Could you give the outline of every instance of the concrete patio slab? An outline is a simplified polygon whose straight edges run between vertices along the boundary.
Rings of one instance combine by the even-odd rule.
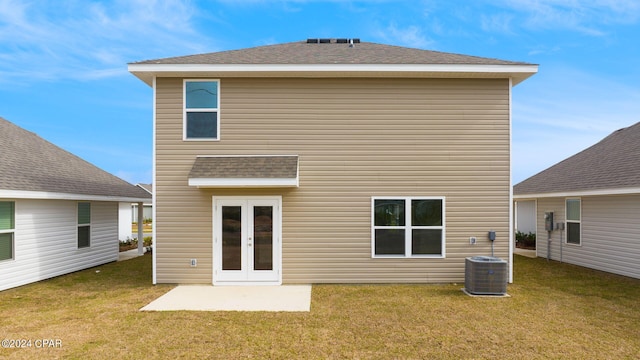
[[[133,249],[131,250],[124,251],[119,253],[119,257],[117,261],[123,261],[127,260],[143,255],[139,254],[137,249]],[[144,253],[146,253],[146,248],[144,248]]]
[[[193,311],[236,311],[309,312],[311,299],[311,285],[258,286],[223,286],[201,285],[180,285],[141,309],[141,311],[178,311],[182,310]]]

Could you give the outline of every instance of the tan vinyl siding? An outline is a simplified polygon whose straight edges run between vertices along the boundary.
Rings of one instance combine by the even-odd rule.
[[[497,232],[495,255],[507,259],[509,222],[509,80],[457,79],[275,79],[220,78],[220,142],[182,142],[182,78],[158,78],[157,82],[156,147],[156,196],[157,282],[194,283],[212,283],[212,195],[283,195],[283,283],[354,282],[451,282],[464,280],[464,257],[492,252],[485,235],[491,228]],[[371,259],[371,196],[446,196],[446,259]],[[232,189],[225,190],[199,189],[187,186],[187,176],[197,155],[264,155],[299,155],[300,188],[252,190]],[[478,245],[469,245],[469,236],[479,237]],[[189,267],[189,258],[198,258],[198,267]]]
[[[640,231],[640,195],[620,195],[616,196],[596,196],[582,197],[581,240],[581,246],[563,243],[562,254],[562,261],[578,265],[627,276],[640,278],[640,265],[637,261],[640,257],[640,243],[638,235]],[[553,203],[556,208],[562,207],[562,211],[554,214],[556,223],[565,221],[563,204],[566,198],[538,199],[539,216],[545,212],[540,209],[541,204],[549,204]],[[565,242],[567,232],[553,231],[552,259],[560,261],[560,234]],[[543,243],[538,242],[538,256],[546,257],[546,231]]]

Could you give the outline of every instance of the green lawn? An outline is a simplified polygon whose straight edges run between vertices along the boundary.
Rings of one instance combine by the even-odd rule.
[[[311,313],[169,312],[138,312],[140,308],[170,289],[167,285],[151,286],[151,257],[147,255],[136,259],[106,265],[15,289],[0,292],[0,339],[29,339],[33,347],[20,349],[0,349],[0,357],[17,358],[139,359],[150,358],[291,359],[361,358],[384,359],[471,358],[530,359],[541,358],[608,359],[638,358],[640,351],[640,281],[540,259],[515,257],[516,282],[508,287],[510,298],[471,298],[460,292],[461,284],[436,285],[318,285],[313,287]],[[61,340],[61,347],[46,349],[35,347],[37,339]]]

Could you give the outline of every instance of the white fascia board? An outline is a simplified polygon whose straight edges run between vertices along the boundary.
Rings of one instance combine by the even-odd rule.
[[[115,196],[89,195],[48,192],[31,191],[10,190],[0,190],[0,198],[25,199],[38,199],[61,200],[88,201],[124,202],[139,203],[143,203],[150,200],[147,198],[119,197]]]
[[[538,65],[529,64],[525,65],[500,65],[478,64],[129,64],[127,69],[131,72],[152,72],[156,73],[171,72],[346,72],[441,72],[480,73],[537,73]]]
[[[208,75],[218,77],[228,76],[251,77],[350,77],[431,77],[438,78],[442,77],[451,78],[511,78],[514,86],[538,72],[538,65],[494,65],[472,64],[129,64],[127,70],[149,85],[152,85],[152,79],[159,76],[170,77],[203,77]]]
[[[298,178],[190,178],[188,181],[189,186],[195,186],[199,188],[226,188],[249,187],[298,187],[299,183]]]
[[[586,196],[593,196],[616,195],[640,194],[640,187],[637,188],[634,187],[630,188],[606,189],[574,191],[548,193],[526,194],[514,195],[512,199],[516,200],[532,199],[541,198],[563,197]]]
[[[201,73],[211,72],[220,73],[235,73],[239,72],[256,73],[265,72],[286,73],[315,72],[319,73],[346,72],[358,73],[363,72],[386,73],[402,72],[417,73],[482,73],[505,74],[533,74],[538,72],[538,65],[496,65],[474,64],[129,64],[128,70],[133,73],[140,72],[148,72],[156,74],[169,73],[188,73],[192,72]]]

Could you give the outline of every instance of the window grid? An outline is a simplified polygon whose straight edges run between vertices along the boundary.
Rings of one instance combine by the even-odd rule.
[[[372,257],[377,258],[445,258],[445,197],[390,197],[373,197],[371,206],[372,208]],[[414,200],[433,200],[441,202],[440,215],[440,225],[412,225],[413,219],[412,204]],[[414,242],[413,234],[415,230],[440,230],[440,254],[412,254]],[[398,223],[403,223],[403,225],[376,225],[376,201],[383,201],[381,200],[394,201],[398,202],[403,201],[403,219],[397,218]],[[393,254],[376,254],[377,235],[388,230],[403,231],[404,245],[404,251]]]
[[[188,141],[216,141],[220,139],[220,81],[217,79],[185,79],[183,82],[183,140]],[[189,106],[189,102],[187,89],[189,84],[198,82],[207,82],[216,84],[216,94],[215,107],[193,106]],[[208,113],[213,113],[215,118],[215,136],[211,137],[205,137],[189,136],[188,132],[190,115],[195,115],[199,114],[202,116],[191,116],[192,120],[203,122],[204,115]]]
[[[77,248],[85,248],[90,247],[91,241],[90,231],[91,227],[91,203],[87,202],[77,202]]]
[[[566,231],[566,243],[572,245],[581,245],[581,198],[568,198],[565,202]]]
[[[14,250],[15,228],[15,202],[10,202],[4,201],[0,203],[0,261],[10,260],[14,260]]]

